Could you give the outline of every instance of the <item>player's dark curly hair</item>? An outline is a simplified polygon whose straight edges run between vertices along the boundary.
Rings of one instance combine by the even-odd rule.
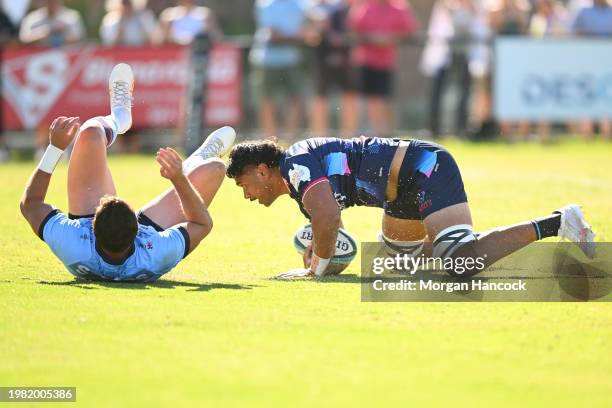
[[[251,166],[256,166],[263,163],[271,168],[278,167],[281,159],[284,153],[284,148],[272,141],[268,140],[261,140],[257,141],[249,141],[243,142],[234,146],[230,154],[226,174],[230,178],[236,178],[242,174],[246,167]]]
[[[106,196],[101,199],[96,211],[93,222],[93,230],[98,244],[104,249],[111,252],[120,252],[129,248],[134,242],[138,229],[138,223],[136,215],[131,206],[120,198],[112,196]]]

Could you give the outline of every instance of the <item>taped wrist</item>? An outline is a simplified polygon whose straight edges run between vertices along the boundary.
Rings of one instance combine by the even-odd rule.
[[[52,174],[57,164],[61,158],[64,151],[52,145],[49,145],[44,153],[38,166],[39,170],[49,174]]]
[[[312,259],[311,261],[310,270],[314,272],[316,276],[322,276],[330,262],[330,258],[322,258],[313,253]]]

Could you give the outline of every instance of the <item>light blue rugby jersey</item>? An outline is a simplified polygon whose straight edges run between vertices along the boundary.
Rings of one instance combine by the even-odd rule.
[[[156,231],[153,227],[139,224],[138,232],[135,239],[133,253],[120,265],[113,264],[98,252],[93,231],[92,218],[69,219],[66,215],[58,210],[53,210],[42,223],[39,229],[39,235],[70,272],[77,277],[95,280],[126,281],[154,281],[172,269],[187,255],[189,248],[189,237],[184,227],[173,227],[160,232]]]

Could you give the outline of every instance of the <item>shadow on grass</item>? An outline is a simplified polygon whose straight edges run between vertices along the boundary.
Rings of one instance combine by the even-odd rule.
[[[267,279],[272,281],[281,282],[301,282],[310,281],[316,283],[361,283],[361,279],[359,275],[353,274],[340,274],[336,275],[332,275],[319,278],[309,277],[300,278],[292,279],[277,279],[273,277]]]
[[[55,286],[67,286],[90,290],[102,287],[117,289],[125,289],[140,290],[152,288],[158,288],[171,289],[183,287],[184,288],[191,288],[187,291],[208,291],[216,289],[243,290],[250,290],[255,287],[260,287],[257,285],[249,285],[218,283],[207,283],[185,282],[170,280],[160,280],[153,282],[116,282],[75,279],[76,280],[63,282],[45,281],[38,281],[39,284]]]
[[[361,276],[354,274],[339,274],[337,275],[325,276],[325,277],[317,279],[317,282],[324,283],[361,283]]]

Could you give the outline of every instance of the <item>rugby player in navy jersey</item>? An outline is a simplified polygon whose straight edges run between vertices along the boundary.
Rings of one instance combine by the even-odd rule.
[[[266,140],[240,143],[232,148],[226,173],[243,190],[245,198],[269,207],[280,195],[287,194],[297,202],[302,213],[312,222],[313,246],[304,253],[304,268],[292,270],[278,277],[287,278],[329,274],[335,272],[330,264],[334,251],[337,233],[341,223],[341,210],[353,206],[372,206],[383,208],[382,227],[378,237],[391,253],[403,253],[415,256],[421,254],[443,258],[482,257],[486,254],[485,267],[537,240],[557,236],[576,242],[587,255],[592,257],[594,234],[577,204],[569,205],[540,218],[476,234],[473,230],[470,208],[459,169],[453,157],[440,145],[424,141],[362,137],[353,139],[311,138],[294,144],[286,150],[274,142]],[[469,271],[470,275],[480,272],[482,268]],[[453,270],[447,270],[452,275],[460,275]]]
[[[58,117],[50,126],[50,145],[28,183],[20,204],[21,212],[33,230],[49,247],[70,272],[77,277],[94,280],[129,281],[153,281],[169,271],[198,246],[200,242],[212,229],[212,220],[207,209],[224,179],[225,165],[218,157],[230,148],[235,138],[234,130],[226,127],[212,133],[197,151],[184,161],[173,149],[165,148],[158,151],[156,158],[160,166],[160,175],[172,182],[172,187],[159,195],[137,212],[125,201],[116,196],[116,189],[107,161],[107,149],[119,135],[126,132],[132,124],[131,109],[134,76],[128,64],[119,64],[112,71],[109,82],[111,114],[89,119],[81,125],[78,117]],[[76,138],[68,169],[68,213],[64,214],[44,201],[52,173],[63,152],[71,143]]]

